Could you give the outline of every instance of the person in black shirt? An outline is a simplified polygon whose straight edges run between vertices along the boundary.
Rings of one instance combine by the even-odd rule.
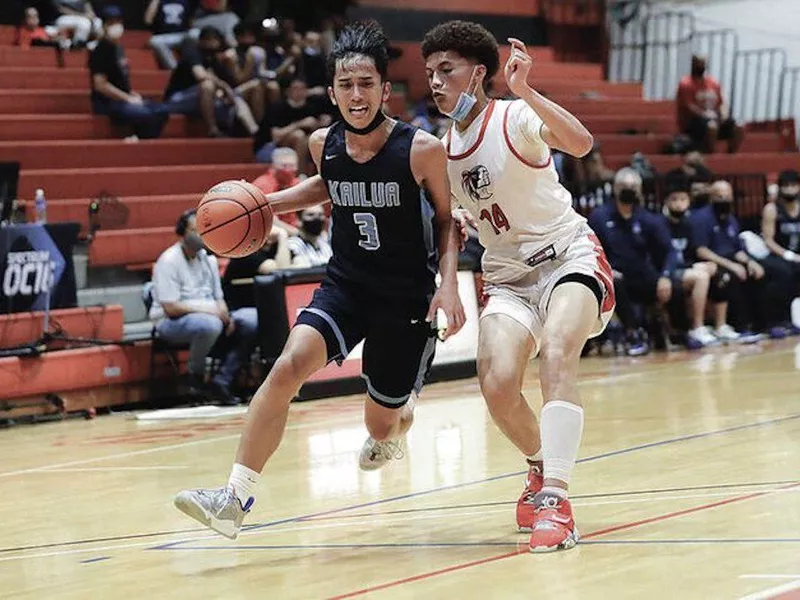
[[[170,114],[200,115],[208,129],[208,136],[219,137],[223,135],[221,128],[226,129],[233,125],[235,119],[239,120],[251,136],[259,129],[247,103],[239,96],[233,88],[236,84],[234,75],[225,63],[223,55],[226,51],[225,42],[221,33],[212,27],[206,27],[201,31],[197,42],[188,38],[184,41],[181,51],[182,56],[168,83],[165,93],[165,101]]]
[[[144,23],[152,29],[153,33],[149,43],[160,65],[165,69],[172,70],[178,65],[173,50],[181,45],[189,29],[191,14],[196,4],[196,0],[150,0],[144,16]]]
[[[137,137],[144,139],[158,137],[168,117],[165,107],[160,104],[145,100],[131,89],[128,64],[123,47],[118,43],[124,32],[121,8],[114,6],[108,6],[103,10],[104,36],[89,56],[89,67],[91,75],[91,96],[93,113],[108,115],[112,120],[132,126]]]
[[[327,126],[332,122],[331,109],[326,98],[309,96],[306,82],[300,78],[294,78],[290,84],[284,101],[271,108],[262,122],[254,139],[254,151],[259,162],[271,162],[272,153],[276,147],[292,147],[298,155],[300,173],[309,173],[308,134],[321,127]]]
[[[310,31],[305,34],[302,61],[302,71],[309,90],[309,95],[314,96],[325,96],[327,83],[328,79],[327,75],[326,60],[322,50],[321,36],[318,32]]]
[[[780,173],[778,181],[779,197],[777,201],[766,204],[762,213],[762,236],[771,253],[760,262],[767,272],[768,279],[785,283],[779,284],[783,292],[781,296],[782,312],[785,318],[789,305],[795,297],[800,296],[800,173],[795,170],[786,170]]]
[[[680,288],[686,293],[688,302],[688,311],[691,321],[687,337],[687,345],[692,348],[718,344],[718,339],[704,323],[705,314],[712,278],[717,273],[717,265],[711,262],[696,262],[692,231],[688,216],[690,201],[690,181],[680,170],[667,175],[667,196],[665,202],[665,223],[670,232],[672,246],[676,256],[676,268],[672,275],[673,287]],[[727,302],[719,297],[720,286],[716,284],[713,296],[715,300],[715,315],[718,329],[725,324],[727,313]],[[678,322],[683,315],[673,314],[673,323]]]

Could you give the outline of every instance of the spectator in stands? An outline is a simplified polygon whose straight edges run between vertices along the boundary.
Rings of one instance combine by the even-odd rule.
[[[672,245],[676,255],[676,270],[673,275],[673,285],[682,287],[688,300],[688,314],[691,320],[687,337],[687,346],[694,348],[716,344],[719,340],[704,323],[707,303],[713,280],[714,288],[711,294],[715,309],[715,323],[722,339],[727,342],[738,339],[738,334],[726,325],[727,315],[727,299],[720,296],[721,287],[715,278],[717,267],[716,263],[705,261],[696,261],[696,251],[689,220],[690,184],[689,179],[680,171],[668,174],[666,182],[665,219],[670,232]],[[679,321],[682,315],[673,314],[674,322]]]
[[[630,355],[640,355],[649,351],[649,346],[643,331],[643,319],[636,314],[635,304],[664,308],[673,296],[672,276],[675,270],[677,257],[672,249],[669,231],[659,216],[642,209],[643,187],[641,176],[632,168],[623,168],[615,174],[613,189],[615,202],[596,208],[590,215],[589,224],[598,236],[606,252],[614,273],[617,302],[617,313],[627,333]]]
[[[257,328],[256,308],[242,308],[230,313],[223,297],[217,259],[206,252],[196,225],[196,211],[192,209],[182,214],[177,223],[176,232],[180,240],[168,248],[159,257],[153,270],[153,303],[150,310],[150,319],[158,320],[157,327],[158,335],[170,344],[189,344],[190,351],[188,366],[193,386],[229,403],[237,403],[229,389],[240,368],[246,363],[255,344]],[[222,366],[208,386],[204,379],[207,356],[221,335],[230,339],[231,345],[223,360]]]
[[[711,184],[715,181],[715,175],[707,168],[698,166],[694,168],[695,174],[690,177],[691,208],[695,210],[707,206],[709,202]]]
[[[302,52],[302,72],[308,87],[308,93],[312,96],[327,96],[328,77],[326,61],[326,57],[322,49],[322,43],[321,36],[318,32],[312,31],[308,31],[304,37],[304,42]]]
[[[291,147],[298,155],[300,172],[308,174],[311,163],[308,151],[308,135],[315,130],[328,125],[332,122],[327,98],[308,96],[307,85],[303,79],[294,78],[287,91],[285,100],[269,110],[254,139],[254,151],[259,162],[271,162],[272,154],[277,147]]]
[[[181,45],[189,30],[193,3],[193,0],[150,0],[144,15],[144,23],[153,30],[149,44],[162,68],[172,70],[176,68],[177,61],[173,51]]]
[[[701,174],[705,171],[708,171],[705,161],[705,157],[699,150],[693,149],[687,149],[682,155],[682,163],[680,169],[685,175],[687,177],[691,179]]]
[[[28,6],[24,8],[23,21],[16,31],[15,45],[28,49],[27,48],[39,46],[52,47],[63,49],[69,48],[70,42],[63,33],[57,27],[49,26],[41,27],[38,9],[33,6]]]
[[[768,331],[773,337],[781,337],[782,330],[777,327],[781,319],[781,312],[776,301],[776,282],[767,282],[764,268],[755,260],[747,254],[739,237],[740,229],[738,221],[733,214],[733,189],[727,181],[718,180],[710,187],[710,205],[693,212],[691,216],[692,232],[698,259],[715,263],[721,273],[729,275],[731,322],[737,330],[746,333],[756,331]]]
[[[245,257],[232,259],[226,268],[224,280],[226,285],[237,279],[244,279],[267,274],[277,270],[286,269],[292,267],[292,258],[288,243],[289,235],[286,229],[280,225],[280,221],[276,220],[265,244],[259,250]]]
[[[326,265],[331,258],[332,250],[327,238],[326,227],[327,220],[323,206],[319,205],[298,211],[299,229],[298,234],[289,238],[289,249],[291,253],[291,267],[296,268],[304,268],[322,266]]]
[[[89,56],[92,90],[91,94],[93,113],[107,115],[114,121],[132,126],[136,137],[145,139],[158,137],[168,118],[168,113],[163,105],[146,100],[132,90],[130,85],[128,65],[124,50],[119,41],[124,32],[121,8],[111,5],[105,7],[103,14],[104,35]]]
[[[298,158],[296,153],[292,148],[285,147],[275,149],[272,156],[272,162],[265,173],[252,182],[255,185],[265,194],[269,194],[292,187],[301,181],[298,175]]]
[[[91,3],[87,0],[51,0],[58,16],[54,24],[60,29],[73,31],[72,39],[73,47],[85,46],[92,37],[96,37],[102,30],[103,22],[95,13]]]
[[[246,101],[238,95],[233,88],[236,82],[222,55],[226,52],[224,40],[220,32],[212,27],[206,27],[200,33],[198,40],[186,39],[181,50],[181,58],[169,81],[165,94],[165,100],[170,113],[201,116],[207,128],[209,137],[219,137],[223,135],[222,130],[231,129],[237,119],[251,136],[258,130],[258,126]]]
[[[229,46],[235,46],[236,42],[234,32],[234,28],[239,22],[239,17],[233,12],[229,10],[229,0],[199,0],[199,6],[198,15],[194,23],[195,31],[208,27],[212,27],[221,32]]]
[[[263,119],[266,106],[266,90],[265,83],[260,79],[259,75],[265,61],[265,50],[256,43],[260,32],[259,27],[252,24],[239,22],[234,29],[237,44],[235,48],[230,48],[221,55],[222,62],[228,72],[232,74],[236,93],[246,101],[256,123],[260,123]]]
[[[697,55],[692,57],[691,74],[686,76],[680,81],[676,98],[680,131],[685,133],[690,137],[697,148],[707,153],[715,153],[717,139],[727,140],[729,153],[737,152],[743,140],[744,131],[730,116],[723,99],[720,84],[712,77],[706,74],[707,63],[705,58]]]
[[[614,171],[606,167],[599,144],[596,143],[587,155],[581,158],[577,158],[567,155],[563,155],[564,163],[563,172],[568,181],[565,185],[571,190],[576,200],[577,208],[583,215],[597,206],[609,203],[612,199],[613,180],[615,175]]]
[[[762,236],[770,252],[768,256],[761,261],[769,279],[787,281],[782,303],[786,312],[791,301],[800,295],[800,174],[795,170],[786,170],[781,173],[778,180],[778,199],[765,205],[762,214]]]

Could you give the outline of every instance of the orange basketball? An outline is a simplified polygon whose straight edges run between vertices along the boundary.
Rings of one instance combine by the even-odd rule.
[[[232,258],[242,257],[251,254],[263,246],[271,230],[273,219],[273,215],[264,195],[256,186],[244,181],[231,180],[218,183],[207,192],[199,203],[196,217],[198,230],[207,248],[217,255]]]

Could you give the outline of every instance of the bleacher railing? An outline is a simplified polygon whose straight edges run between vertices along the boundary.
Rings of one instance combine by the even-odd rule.
[[[719,81],[732,115],[740,122],[761,122],[800,117],[799,68],[788,68],[785,50],[778,48],[740,50],[738,33],[731,29],[698,30],[695,16],[689,11],[659,11],[650,2],[627,2],[632,7],[627,11],[610,9],[607,14],[607,26],[609,42],[608,80],[620,82],[642,82],[646,100],[665,100],[674,98],[680,79],[690,72],[691,56],[696,53],[705,55],[708,60],[708,72]]]

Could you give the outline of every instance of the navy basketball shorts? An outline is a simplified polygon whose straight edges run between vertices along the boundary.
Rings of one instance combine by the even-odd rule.
[[[412,393],[419,393],[433,361],[437,332],[434,325],[425,321],[429,305],[429,299],[411,300],[379,296],[326,280],[315,292],[311,303],[299,315],[296,323],[311,326],[322,334],[326,342],[328,362],[336,361],[340,364],[356,345],[363,340],[362,375],[366,382],[368,396],[379,405],[389,408],[400,408],[407,403]]]

